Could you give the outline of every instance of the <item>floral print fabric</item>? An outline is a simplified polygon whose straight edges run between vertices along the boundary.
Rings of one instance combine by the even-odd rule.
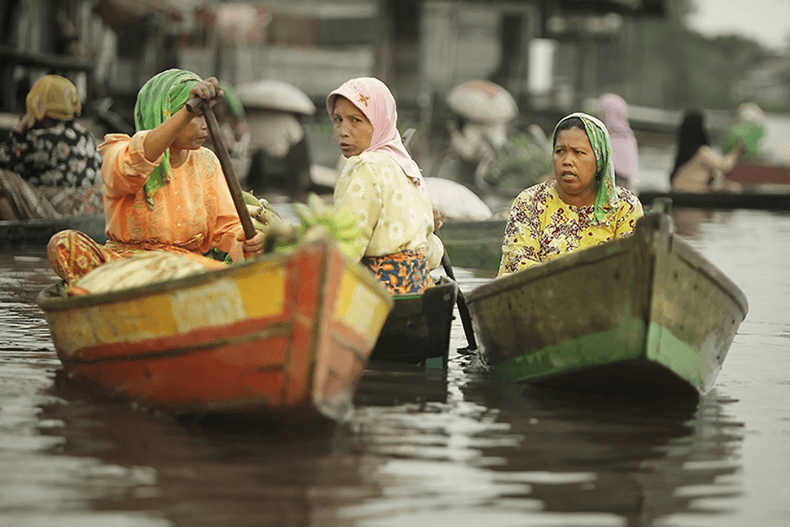
[[[574,251],[598,245],[633,233],[637,220],[644,214],[641,204],[633,192],[621,187],[616,187],[618,207],[602,222],[593,221],[594,206],[576,207],[564,203],[558,194],[553,180],[529,188],[521,192],[514,201],[507,221],[503,243],[503,251],[498,276],[518,271]]]
[[[434,269],[440,264],[443,251],[442,243],[433,232],[433,211],[426,185],[417,185],[403,174],[401,167],[384,152],[366,152],[348,159],[338,179],[334,195],[335,208],[339,210],[344,208],[359,218],[358,224],[363,233],[358,242],[358,258],[386,256],[408,250],[421,250],[427,258],[429,268]]]
[[[100,172],[102,160],[91,132],[78,123],[71,121],[63,121],[50,128],[36,128],[28,130],[25,134],[11,132],[8,142],[0,144],[0,167],[15,172],[32,185],[37,186],[85,188],[101,184]]]
[[[53,235],[48,244],[47,251],[49,261],[55,273],[69,284],[80,278],[92,270],[107,262],[120,259],[120,255],[106,249],[84,233],[74,230],[64,230]]]
[[[64,230],[53,235],[48,244],[47,251],[49,261],[55,273],[70,285],[90,272],[108,262],[129,258],[134,255],[148,252],[140,248],[131,248],[116,244],[109,243],[103,246],[84,233],[74,230]],[[216,269],[226,267],[223,263],[183,250],[171,247],[166,251],[183,255],[209,269]],[[168,269],[150,267],[152,279],[158,273],[165,273]]]
[[[363,257],[360,263],[369,269],[388,289],[392,295],[420,294],[434,284],[425,254],[420,250],[407,250],[397,253],[382,257]]]

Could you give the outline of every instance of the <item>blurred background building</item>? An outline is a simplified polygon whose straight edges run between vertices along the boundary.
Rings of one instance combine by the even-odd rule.
[[[314,102],[319,129],[325,95],[352,76],[374,75],[388,83],[398,100],[403,128],[414,126],[421,129],[415,152],[424,157],[446,139],[445,124],[449,113],[443,98],[454,86],[471,79],[489,80],[503,86],[514,96],[521,114],[514,125],[524,127],[536,123],[546,131],[560,115],[576,109],[585,109],[604,92],[618,93],[631,104],[630,118],[637,132],[669,138],[683,109],[697,106],[710,111],[710,126],[714,130],[726,124],[739,104],[750,99],[769,111],[789,110],[790,58],[786,51],[770,49],[739,35],[708,37],[688,27],[697,0],[273,0],[265,1],[145,0],[5,0],[0,6],[0,127],[9,128],[24,109],[24,97],[32,83],[44,73],[60,73],[74,80],[86,102],[86,112],[95,116],[108,131],[130,131],[135,94],[147,79],[166,68],[180,67],[236,85],[265,80],[283,81],[299,88]]]

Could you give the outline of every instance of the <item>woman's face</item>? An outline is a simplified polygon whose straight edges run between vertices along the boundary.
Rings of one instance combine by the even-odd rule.
[[[207,124],[205,118],[202,113],[190,121],[181,131],[171,145],[171,149],[184,150],[197,150],[205,143],[208,138]]]
[[[360,154],[370,146],[373,134],[373,126],[361,110],[344,97],[337,96],[332,117],[334,137],[340,148],[344,157],[349,158]]]
[[[596,175],[597,171],[597,163],[592,146],[585,131],[578,128],[572,128],[560,131],[557,135],[553,153],[553,162],[554,174],[560,196],[567,202],[569,197],[575,206],[593,205],[597,191]]]

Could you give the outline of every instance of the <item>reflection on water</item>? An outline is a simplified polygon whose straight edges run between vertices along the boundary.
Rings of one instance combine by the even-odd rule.
[[[734,342],[715,391],[697,400],[632,400],[535,389],[501,382],[486,372],[475,359],[452,354],[451,368],[443,372],[372,363],[361,382],[353,420],[347,426],[176,419],[107,399],[63,380],[41,312],[32,301],[37,293],[54,279],[42,252],[0,256],[0,526],[311,526],[690,526],[784,526],[790,514],[787,472],[790,468],[790,422],[787,343],[790,282],[785,271],[790,248],[775,241],[790,234],[790,215],[755,212],[713,213],[692,219],[688,239],[745,290],[752,308]],[[491,278],[456,268],[464,292]],[[466,344],[460,320],[453,322],[452,350]]]
[[[715,213],[712,211],[704,209],[682,208],[678,208],[673,212],[672,216],[674,220],[675,232],[682,237],[696,239],[700,238],[700,230],[701,226],[712,218]]]
[[[652,525],[659,519],[673,514],[705,512],[694,505],[695,500],[725,500],[743,492],[736,483],[726,479],[740,470],[736,452],[743,435],[743,426],[726,413],[727,400],[712,392],[698,401],[681,400],[639,401],[605,398],[503,384],[485,375],[462,375],[451,381],[449,402],[420,408],[410,404],[395,408],[360,408],[360,437],[368,451],[385,460],[377,467],[374,477],[385,485],[383,495],[344,509],[344,515],[366,525],[583,525],[587,526]]]

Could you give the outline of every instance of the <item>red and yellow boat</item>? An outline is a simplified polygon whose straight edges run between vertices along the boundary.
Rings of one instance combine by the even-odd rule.
[[[36,302],[44,311],[57,352],[68,377],[149,407],[162,407],[175,413],[283,414],[296,417],[323,415],[341,421],[349,416],[358,382],[394,300],[367,270],[345,257],[331,240],[318,240],[298,246],[290,255],[272,255],[221,269],[118,291],[69,297],[55,284],[41,292]]]

